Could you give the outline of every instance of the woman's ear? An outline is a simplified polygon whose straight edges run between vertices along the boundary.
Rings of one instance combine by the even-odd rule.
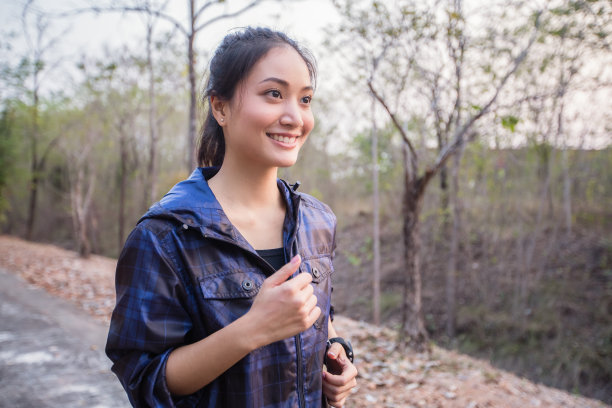
[[[225,126],[226,110],[226,104],[221,98],[214,96],[210,96],[210,104],[213,115],[221,127]]]

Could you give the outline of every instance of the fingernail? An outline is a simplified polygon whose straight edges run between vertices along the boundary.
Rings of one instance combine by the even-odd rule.
[[[290,262],[292,263],[290,264],[298,264],[300,262],[300,258],[301,259],[299,254],[297,255],[296,255],[292,258]]]
[[[326,376],[326,372],[324,371],[322,371],[322,378],[325,378]]]
[[[328,356],[330,356],[330,357],[335,359],[337,356],[337,354],[331,351],[329,353],[328,351]]]

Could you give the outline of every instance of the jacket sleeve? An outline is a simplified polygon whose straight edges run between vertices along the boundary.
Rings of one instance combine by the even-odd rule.
[[[196,399],[196,395],[184,398],[173,398],[168,389],[165,375],[167,358],[173,349],[184,344],[186,336],[192,326],[192,321],[185,305],[188,301],[188,291],[170,254],[164,244],[164,239],[168,239],[169,231],[160,237],[140,224],[129,236],[118,261],[116,273],[116,286],[117,302],[112,315],[106,349],[107,356],[114,362],[112,370],[117,375],[134,407],[173,407],[186,403],[191,406],[187,400]]]

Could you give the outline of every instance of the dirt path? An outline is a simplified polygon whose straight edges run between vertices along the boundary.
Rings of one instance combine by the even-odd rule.
[[[346,407],[387,407],[408,408],[412,407],[467,408],[501,407],[506,408],[546,407],[555,408],[601,408],[609,406],[601,402],[529,382],[514,375],[494,368],[485,362],[435,347],[430,354],[400,353],[394,350],[394,332],[338,316],[335,323],[338,330],[343,336],[352,339],[356,352],[356,363],[360,373],[358,386]],[[0,236],[0,267],[12,273],[58,297],[64,299],[93,316],[100,322],[108,322],[114,301],[114,274],[115,260],[94,256],[87,260],[81,259],[74,253],[53,246],[26,242],[9,236]],[[2,333],[11,333],[3,324]],[[64,369],[58,363],[57,370]],[[2,383],[5,376],[2,367]]]
[[[92,319],[89,315],[63,300],[52,296],[40,289],[29,285],[20,278],[0,268],[0,369],[0,406],[16,408],[47,407],[51,408],[68,407],[126,407],[130,406],[119,382],[110,371],[110,363],[103,352],[107,330],[105,325]]]

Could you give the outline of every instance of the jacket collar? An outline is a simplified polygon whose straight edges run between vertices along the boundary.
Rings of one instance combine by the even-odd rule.
[[[200,228],[204,236],[225,240],[231,240],[252,250],[251,246],[231,223],[208,185],[207,180],[214,176],[218,171],[219,167],[209,167],[205,168],[196,168],[189,178],[176,184],[161,200],[152,206],[149,210],[139,221],[149,218],[161,218],[177,220],[189,228]],[[286,181],[277,178],[277,184],[287,206],[287,214],[283,230],[284,238],[295,230],[298,220],[300,196]]]

